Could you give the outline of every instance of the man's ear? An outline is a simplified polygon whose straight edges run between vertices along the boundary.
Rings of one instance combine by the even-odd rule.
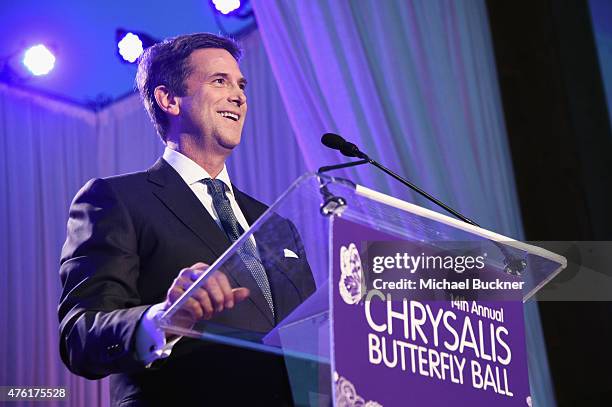
[[[168,88],[164,85],[159,85],[154,90],[154,96],[158,106],[165,112],[171,115],[176,116],[180,113],[179,97],[172,94]]]

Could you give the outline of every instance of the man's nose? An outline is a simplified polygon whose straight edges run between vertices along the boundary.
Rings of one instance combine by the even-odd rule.
[[[230,102],[231,102],[235,104],[239,107],[244,104],[246,103],[246,95],[244,92],[244,90],[239,87],[235,87],[232,91],[229,98]]]

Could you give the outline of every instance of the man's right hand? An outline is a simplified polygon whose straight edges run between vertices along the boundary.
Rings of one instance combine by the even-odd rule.
[[[190,297],[172,317],[173,324],[184,328],[191,328],[197,322],[203,319],[207,320],[226,309],[230,309],[249,296],[249,289],[244,287],[232,288],[227,277],[224,273],[217,271],[207,279],[205,283]],[[164,305],[164,311],[177,301],[181,296],[199,277],[209,266],[204,263],[197,263],[192,266],[181,270],[179,274],[168,291]]]

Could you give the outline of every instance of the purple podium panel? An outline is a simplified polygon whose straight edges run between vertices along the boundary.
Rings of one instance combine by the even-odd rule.
[[[398,237],[337,217],[333,225],[333,282],[331,286],[332,307],[334,388],[336,404],[400,406],[410,405],[429,406],[467,405],[480,406],[528,406],[529,389],[521,288],[515,284],[515,292],[508,294],[496,289],[491,291],[486,300],[466,300],[462,294],[454,295],[451,285],[420,289],[419,282],[441,281],[444,270],[417,270],[411,273],[407,266],[398,270],[411,278],[399,284],[382,287],[379,280],[398,281],[396,277],[378,279],[379,290],[372,287],[372,277],[399,272],[394,269],[375,274],[367,259],[373,259],[367,242],[389,242],[384,248],[416,254],[421,262],[433,255],[424,255],[424,245],[418,242],[398,241]],[[477,276],[463,272],[459,274],[467,277],[454,279],[454,283],[470,284]],[[465,258],[455,246],[454,258]],[[406,256],[399,256],[401,266],[407,265]],[[506,281],[516,280],[515,276],[507,275]],[[446,252],[446,256],[447,264],[452,256]],[[398,256],[385,256],[396,261]],[[376,254],[386,252],[379,247]],[[483,269],[488,265],[484,256]],[[470,290],[456,289],[462,293]]]

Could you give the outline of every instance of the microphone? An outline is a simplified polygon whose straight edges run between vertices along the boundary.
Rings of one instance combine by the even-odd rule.
[[[367,155],[359,150],[359,149],[356,145],[345,140],[344,138],[337,134],[331,133],[327,133],[322,136],[321,141],[324,145],[332,149],[338,150],[344,155],[348,157],[356,157],[364,159],[369,159]]]
[[[360,165],[370,163],[392,177],[419,194],[466,223],[476,226],[480,226],[478,224],[463,215],[437,199],[420,188],[384,166],[376,161],[368,157],[365,153],[361,152],[356,145],[347,141],[339,135],[332,133],[327,133],[322,136],[321,141],[324,145],[334,150],[338,150],[344,155],[350,157],[357,157],[363,160],[331,166],[321,167],[318,172],[320,173],[332,170]]]
[[[369,163],[373,165],[427,199],[466,223],[479,227],[478,224],[450,207],[429,194],[420,188],[366,155],[354,144],[347,141],[342,137],[333,133],[327,133],[322,136],[321,141],[324,145],[332,149],[339,150],[344,156],[363,158],[361,160],[318,168],[318,173],[361,165]],[[526,260],[513,256],[504,245],[495,241],[491,242],[500,249],[505,258],[504,262],[506,273],[519,276],[523,273],[527,266]],[[346,206],[346,202],[343,198],[335,196],[328,191],[327,186],[323,185],[321,191],[325,198],[325,202],[321,208],[321,213],[327,216],[337,212],[342,213]]]

